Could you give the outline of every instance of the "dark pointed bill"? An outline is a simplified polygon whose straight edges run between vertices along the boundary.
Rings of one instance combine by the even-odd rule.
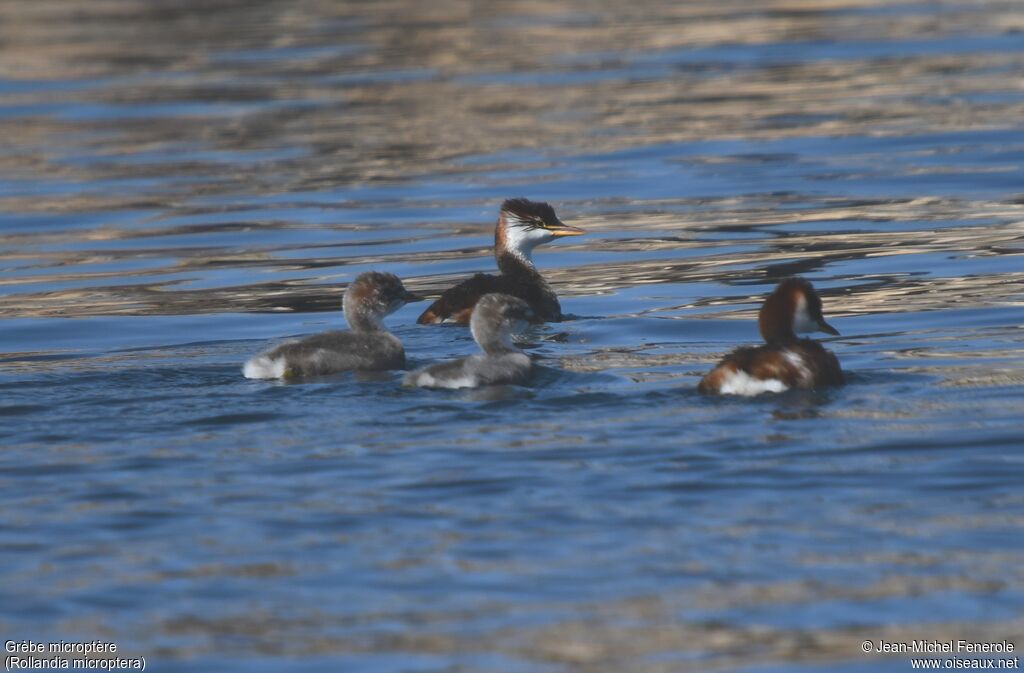
[[[818,325],[820,330],[831,335],[839,336],[840,334],[836,329],[822,319],[818,321]]]
[[[408,291],[406,291],[403,298],[406,303],[412,303],[422,301],[426,298],[422,296]]]

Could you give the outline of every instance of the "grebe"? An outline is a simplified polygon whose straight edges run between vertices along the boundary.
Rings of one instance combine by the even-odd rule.
[[[702,379],[698,386],[698,392],[709,394],[756,395],[765,392],[780,392],[793,388],[810,389],[822,386],[840,386],[846,381],[836,356],[813,339],[799,339],[795,333],[821,331],[834,335],[840,333],[824,320],[820,298],[811,283],[801,278],[791,278],[781,282],[766,300],[759,313],[759,330],[767,345],[756,347],[743,347],[736,349],[722,359],[715,368]]]
[[[293,379],[324,375],[347,370],[376,370],[401,369],[405,367],[405,354],[401,342],[383,328],[382,319],[408,303],[424,299],[406,290],[399,278],[392,274],[371,271],[360,274],[346,289],[343,299],[343,310],[351,331],[336,330],[324,332],[281,344],[254,357],[244,364],[243,373],[246,378],[261,379],[278,378]]]
[[[529,380],[532,370],[531,359],[512,343],[511,334],[524,330],[535,316],[528,304],[521,299],[506,294],[490,293],[480,298],[472,312],[470,327],[474,339],[483,351],[483,355],[475,355],[426,367],[406,374],[403,383],[408,386],[440,388],[468,388],[488,385],[511,384],[524,384]]]
[[[550,204],[518,198],[506,200],[502,205],[495,231],[494,255],[501,275],[478,274],[446,291],[420,315],[417,322],[421,324],[436,324],[446,322],[465,324],[469,322],[473,307],[484,294],[498,292],[521,298],[532,308],[538,322],[560,321],[563,317],[556,294],[534,266],[531,255],[534,248],[560,237],[585,234],[583,229],[561,223]]]

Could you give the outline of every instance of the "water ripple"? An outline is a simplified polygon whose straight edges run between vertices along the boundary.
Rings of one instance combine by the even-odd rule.
[[[602,671],[775,670],[905,670],[906,660],[857,657],[863,639],[1012,639],[1022,631],[1020,398],[1024,384],[1024,201],[1021,197],[1024,27],[1016,1],[956,3],[761,0],[757,2],[493,3],[174,2],[40,0],[0,5],[0,418],[0,540],[6,632],[36,641],[108,639],[162,671],[360,670]],[[522,343],[539,365],[531,387],[447,392],[401,389],[399,374],[331,377],[295,386],[243,380],[241,362],[275,340],[339,326],[341,289],[362,270],[387,268],[430,297],[465,275],[495,268],[490,254],[497,203],[517,195],[547,200],[589,235],[538,249],[537,260],[572,319],[532,329]],[[812,278],[841,337],[827,339],[849,374],[846,388],[743,400],[702,398],[694,386],[727,349],[758,340],[754,317],[764,294],[791,273]],[[414,367],[475,351],[466,330],[419,328],[414,305],[389,318]]]

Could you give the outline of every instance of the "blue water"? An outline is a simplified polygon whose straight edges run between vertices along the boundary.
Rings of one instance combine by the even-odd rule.
[[[54,0],[4,10],[12,38],[0,46],[0,631],[6,640],[111,642],[155,671],[418,671],[586,672],[908,670],[911,656],[862,654],[863,640],[1020,640],[1024,618],[1024,430],[1024,285],[1024,93],[1017,79],[1024,57],[1015,3],[779,3],[645,2],[608,6],[479,3],[473,13],[445,4],[308,3],[87,5],[70,14]],[[402,389],[400,373],[345,375],[294,385],[244,380],[240,364],[272,342],[341,325],[340,292],[362,270],[389,270],[430,296],[473,272],[491,270],[492,225],[501,199],[520,195],[551,202],[563,220],[589,233],[538,249],[535,257],[572,319],[530,329],[521,343],[539,365],[531,386],[452,392]],[[755,317],[762,298],[786,275],[805,275],[822,292],[826,317],[843,335],[824,339],[849,373],[845,388],[742,399],[700,397],[694,387],[725,351],[758,340]],[[415,326],[416,304],[387,319],[415,366],[476,352],[465,328]]]

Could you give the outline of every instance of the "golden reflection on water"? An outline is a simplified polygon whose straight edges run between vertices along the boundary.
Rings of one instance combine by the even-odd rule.
[[[25,112],[0,116],[0,164],[7,178],[55,188],[36,193],[0,192],[0,209],[22,215],[61,214],[68,225],[44,225],[2,234],[2,261],[17,266],[5,279],[0,308],[7,317],[333,309],[344,266],[459,259],[462,229],[423,219],[451,241],[450,253],[410,252],[382,231],[381,255],[349,255],[300,243],[249,246],[245,241],[293,226],[286,218],[263,222],[259,210],[238,211],[238,222],[161,226],[147,216],[74,227],[75,215],[141,210],[166,216],[216,214],[225,207],[194,206],[194,200],[215,195],[243,205],[247,198],[422,179],[486,180],[488,171],[517,166],[498,159],[467,167],[460,158],[527,149],[597,153],[683,141],[833,136],[879,137],[1015,127],[1024,112],[1021,96],[972,101],[973,94],[1019,93],[1024,51],[993,48],[946,55],[941,47],[917,48],[959,36],[1010,34],[1024,23],[1014,2],[983,2],[931,12],[887,12],[882,0],[838,2],[662,2],[578,4],[571,2],[222,3],[213,9],[202,3],[160,4],[115,0],[89,3],[60,2],[6,3],[0,10],[6,38],[0,47],[0,77],[55,84],[0,92],[0,103]],[[742,197],[666,203],[638,201],[646,212],[589,213],[585,224],[595,235],[575,243],[579,264],[548,270],[560,292],[590,294],[638,284],[722,279],[724,266],[750,267],[735,278],[750,278],[781,262],[787,271],[807,273],[839,260],[945,251],[956,254],[1021,254],[1022,204],[949,198],[866,199],[857,204],[807,202],[807,209],[777,211],[790,197],[781,193],[769,202]],[[943,291],[964,291],[966,301],[1019,302],[1017,273],[974,279],[897,280],[844,299],[843,312],[883,310],[898,295],[911,310],[943,306]],[[753,252],[715,253],[735,230],[819,220],[820,232],[745,240]],[[306,274],[192,290],[181,288],[181,273],[193,279],[217,269],[252,270],[253,280],[267,277],[263,270]],[[721,47],[775,50],[749,54],[757,68],[706,54],[661,64],[662,54]],[[866,45],[866,56],[797,57],[802,44]],[[585,252],[663,251],[661,259],[590,265]],[[891,221],[886,231],[829,234],[829,221]],[[233,242],[177,247],[170,236],[234,233]],[[603,240],[602,232],[672,232],[671,240]],[[434,293],[452,280],[423,271],[410,280],[414,288]],[[938,231],[900,231],[900,221],[965,221]],[[691,162],[709,167],[735,159],[710,153]],[[942,172],[941,166],[908,166],[907,171]],[[132,263],[147,259],[163,261],[140,271]],[[908,52],[886,52],[886,44],[911,45]],[[487,249],[479,249],[480,269],[490,268]],[[699,257],[676,255],[691,248],[708,250]],[[692,241],[693,231],[722,237]],[[245,159],[253,152],[269,152],[264,160]],[[959,172],[994,168],[958,165]]]

